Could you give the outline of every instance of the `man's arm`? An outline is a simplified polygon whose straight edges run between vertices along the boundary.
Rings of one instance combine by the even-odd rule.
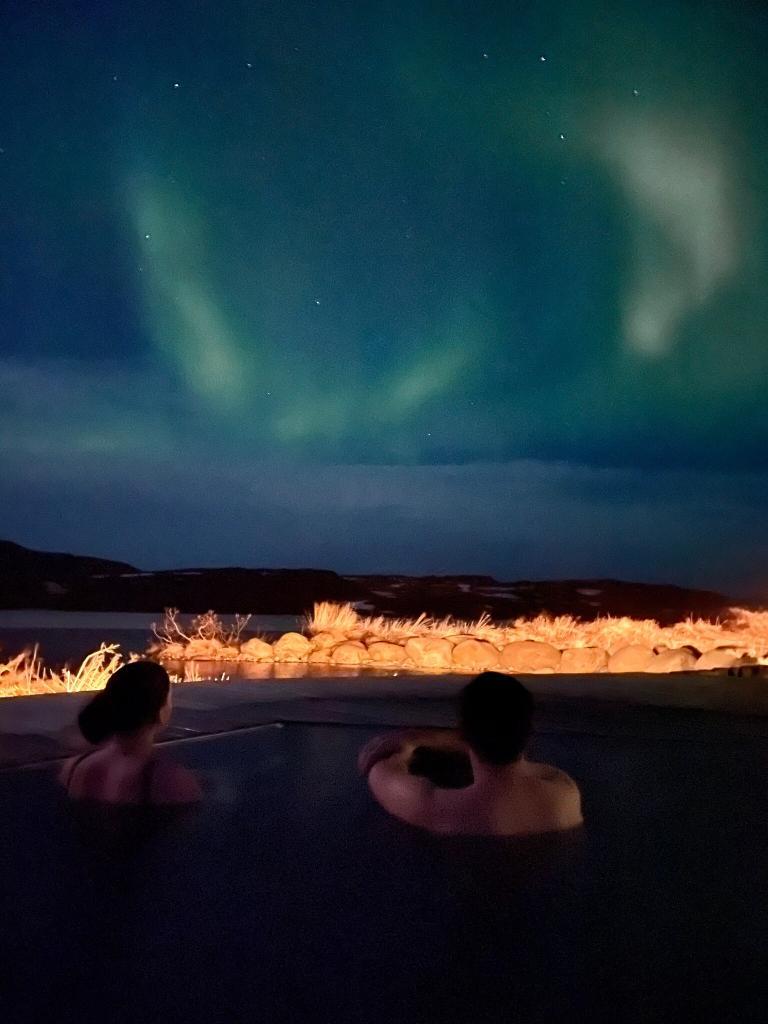
[[[408,729],[396,730],[376,737],[364,746],[358,756],[357,766],[361,774],[367,775],[376,763],[397,753],[407,753],[408,760],[417,746],[427,746],[439,749],[466,750],[466,746],[454,730],[432,728],[434,729]]]
[[[372,794],[380,805],[392,815],[413,825],[430,828],[433,815],[434,786],[427,778],[410,775],[408,768],[413,747],[409,747],[375,763],[368,773],[368,781]]]

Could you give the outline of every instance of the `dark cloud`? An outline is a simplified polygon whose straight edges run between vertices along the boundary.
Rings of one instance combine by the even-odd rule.
[[[264,4],[186,5],[172,1],[146,9],[135,27],[107,2],[86,19],[63,8],[47,19],[18,4],[9,20],[3,92],[14,119],[0,135],[0,185],[9,213],[0,240],[0,452],[3,463],[0,534],[31,543],[124,557],[149,566],[206,562],[311,564],[353,569],[460,570],[510,575],[627,575],[759,590],[768,430],[764,393],[768,365],[765,232],[768,137],[764,114],[768,20],[721,0],[701,13],[688,3],[612,3],[513,5],[479,3],[446,13],[396,1],[383,21],[370,5]]]
[[[3,532],[27,544],[115,556],[146,568],[231,564],[331,567],[346,572],[481,572],[509,578],[611,576],[725,588],[737,594],[759,593],[766,583],[763,569],[768,553],[764,524],[768,509],[768,476],[596,469],[568,464],[530,462],[443,466],[315,465],[237,461],[224,466],[189,455],[183,460],[79,453],[12,462],[0,486]]]

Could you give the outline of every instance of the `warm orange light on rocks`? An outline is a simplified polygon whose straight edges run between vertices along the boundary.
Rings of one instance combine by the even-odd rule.
[[[171,608],[155,631],[156,640],[146,654],[170,665],[176,682],[220,678],[227,663],[252,664],[247,676],[259,665],[268,675],[276,665],[281,676],[309,674],[314,666],[390,670],[430,673],[473,673],[489,669],[519,674],[659,673],[705,671],[768,674],[768,612],[732,609],[726,622],[689,619],[664,628],[653,620],[605,617],[583,622],[569,616],[545,617],[496,624],[485,616],[474,622],[429,619],[425,614],[410,620],[362,617],[351,605],[317,604],[304,632],[288,632],[273,640],[243,636],[250,617],[237,616],[232,626],[226,626],[212,611],[196,618],[188,632],[180,626],[178,612]],[[35,648],[0,664],[0,696],[100,689],[124,659],[115,645],[104,644],[86,657],[78,669],[55,672],[44,667]]]

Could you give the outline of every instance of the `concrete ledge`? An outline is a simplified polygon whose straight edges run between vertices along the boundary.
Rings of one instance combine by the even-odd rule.
[[[453,699],[468,680],[464,675],[387,677],[302,679],[181,684],[174,687],[174,715],[168,737],[223,731],[269,721],[326,721],[387,724],[448,725],[453,722]],[[521,677],[543,707],[556,705],[582,724],[589,717],[611,722],[610,729],[621,728],[620,719],[642,708],[713,712],[736,717],[768,718],[768,682],[764,679],[695,674],[671,675],[574,676],[542,675]],[[92,697],[90,693],[75,693],[0,699],[0,765],[15,765],[64,756],[83,745],[75,724],[80,707]]]

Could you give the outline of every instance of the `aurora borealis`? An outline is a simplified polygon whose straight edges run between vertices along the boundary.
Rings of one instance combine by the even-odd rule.
[[[4,4],[0,181],[4,201],[0,239],[0,535],[27,545],[121,558],[146,567],[205,564],[310,565],[347,571],[486,572],[501,577],[613,576],[710,586],[742,593],[768,593],[768,407],[767,63],[768,17],[760,5],[724,2],[436,3],[169,2],[124,4],[104,2]]]

